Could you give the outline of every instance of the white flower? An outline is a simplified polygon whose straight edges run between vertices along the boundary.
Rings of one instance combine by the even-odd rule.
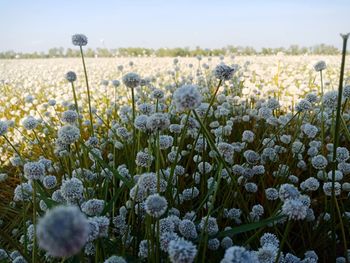
[[[326,69],[326,63],[324,61],[321,61],[317,62],[314,66],[315,71],[316,71],[318,72],[323,70]]]
[[[216,78],[223,81],[231,79],[233,75],[236,70],[236,67],[231,67],[224,64],[220,64],[214,69],[213,73]]]
[[[87,37],[85,35],[81,34],[76,34],[72,36],[72,41],[73,45],[78,46],[83,46],[87,45],[88,41]]]
[[[195,109],[201,105],[202,97],[196,85],[183,85],[174,92],[173,98],[173,102],[178,112],[182,112]]]
[[[166,198],[161,196],[158,194],[152,194],[154,195],[150,195],[145,201],[145,208],[147,213],[152,216],[158,218],[164,214],[167,208],[167,202]]]

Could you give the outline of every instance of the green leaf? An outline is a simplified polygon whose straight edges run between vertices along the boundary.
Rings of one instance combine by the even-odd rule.
[[[123,186],[119,188],[118,188],[115,194],[109,201],[110,202],[106,202],[106,204],[102,212],[102,215],[105,215],[108,211],[109,213],[113,205],[119,196],[121,192],[122,193],[124,191],[124,187]]]
[[[350,141],[350,133],[347,127],[346,122],[341,114],[341,123],[344,129],[344,134],[346,138]]]
[[[277,215],[260,221],[258,222],[250,223],[236,227],[233,227],[233,228],[229,230],[223,231],[217,234],[216,237],[220,237],[231,236],[241,233],[243,233],[251,231],[256,229],[261,228],[271,223],[275,222],[284,217],[286,217],[283,215]]]

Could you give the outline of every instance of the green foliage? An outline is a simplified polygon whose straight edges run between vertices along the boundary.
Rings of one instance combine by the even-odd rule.
[[[318,55],[336,55],[340,54],[339,49],[331,45],[321,44],[310,47],[301,47],[297,45],[292,45],[287,48],[281,47],[273,48],[263,47],[258,51],[252,47],[234,46],[230,45],[224,48],[212,49],[204,49],[200,47],[196,47],[194,50],[187,47],[165,48],[154,49],[138,47],[131,47],[114,49],[100,48],[93,49],[89,47],[85,52],[85,57],[147,57],[151,56],[164,57],[184,57],[207,56],[221,56],[229,54],[236,55],[275,55],[280,52],[282,52],[288,55],[301,55],[305,54]],[[41,52],[23,53],[10,50],[8,51],[0,52],[0,59],[8,59],[23,58],[25,59],[40,58],[71,57],[79,57],[80,53],[78,49],[67,48],[66,50],[62,47],[50,48],[47,53]]]

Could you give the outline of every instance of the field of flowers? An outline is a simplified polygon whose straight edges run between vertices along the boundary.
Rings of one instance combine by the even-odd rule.
[[[14,60],[0,60],[0,262],[101,262],[110,263],[133,262],[170,262],[175,263],[198,262],[306,262],[350,262],[350,105],[350,63],[345,64],[343,81],[340,81],[342,56],[278,56],[246,57],[142,58]],[[87,40],[83,35],[74,35],[73,42],[83,53]],[[339,83],[344,83],[340,93]]]

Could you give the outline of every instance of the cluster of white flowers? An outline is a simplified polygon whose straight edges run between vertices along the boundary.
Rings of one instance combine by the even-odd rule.
[[[93,259],[107,263],[123,263],[131,261],[188,262],[200,261],[219,262],[317,262],[322,248],[329,243],[331,215],[328,203],[334,193],[344,204],[341,208],[343,223],[349,227],[350,157],[347,133],[350,117],[347,101],[350,97],[349,79],[345,79],[342,104],[342,127],[339,133],[339,144],[333,143],[335,110],[338,102],[338,92],[331,89],[337,74],[335,67],[337,60],[331,57],[314,65],[308,57],[278,59],[274,57],[234,58],[241,66],[232,66],[233,58],[200,57],[179,59],[159,58],[121,58],[118,68],[107,61],[97,59],[89,62],[90,96],[81,85],[81,70],[76,64],[76,60],[56,61],[26,61],[18,60],[15,67],[0,74],[6,78],[5,93],[0,99],[0,108],[4,117],[0,122],[0,187],[14,193],[9,201],[10,212],[17,211],[24,224],[10,228],[12,237],[24,251],[33,252],[48,262],[55,262],[54,257],[68,258],[78,253],[82,261]],[[0,247],[0,261],[25,262],[28,253],[8,250]],[[299,240],[290,239],[287,246],[283,234],[287,223],[302,236],[309,247],[300,247]],[[244,229],[246,224],[263,226],[252,235],[235,232],[240,226]],[[37,226],[30,216],[19,209],[35,203]],[[73,44],[81,48],[87,44],[87,36],[79,34],[72,37]],[[314,248],[314,229],[325,238]],[[324,75],[323,97],[318,81],[319,72]],[[3,219],[10,226],[8,215],[0,215],[0,227]],[[339,232],[335,239],[341,247],[341,237]],[[33,250],[35,237],[40,248]],[[259,238],[261,229],[268,229],[266,233]],[[73,70],[62,76],[68,66]],[[289,247],[295,254],[287,253]],[[286,233],[288,238],[295,233]],[[17,91],[11,94],[7,90]]]

